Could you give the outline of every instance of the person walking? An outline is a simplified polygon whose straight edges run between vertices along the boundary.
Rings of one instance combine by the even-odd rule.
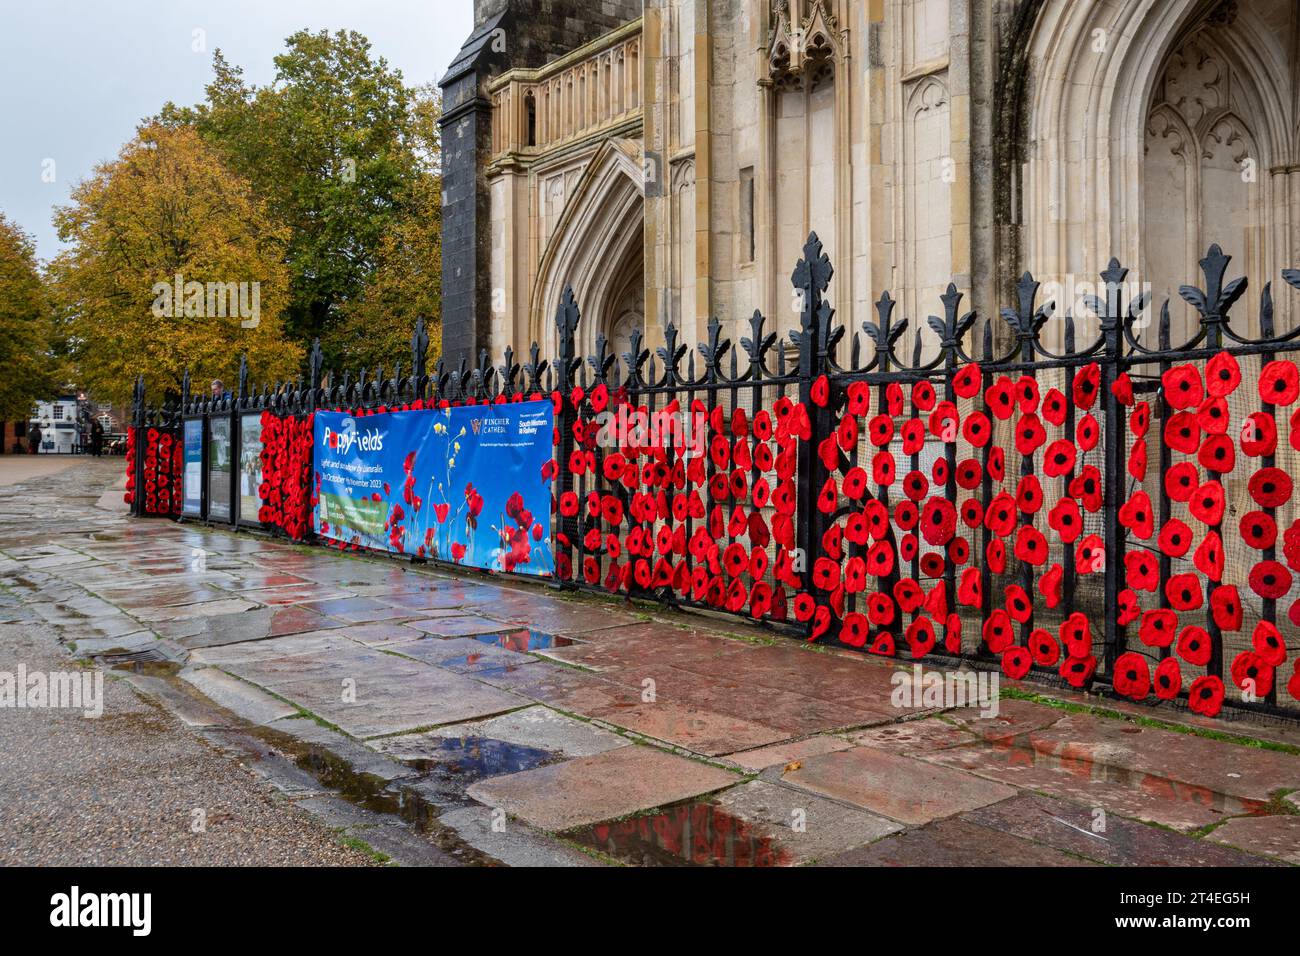
[[[38,453],[42,439],[42,433],[38,423],[33,421],[31,422],[27,437],[29,451],[32,455]]]
[[[94,457],[102,457],[104,434],[104,428],[100,421],[97,419],[92,422],[90,432],[90,442],[91,452]]]

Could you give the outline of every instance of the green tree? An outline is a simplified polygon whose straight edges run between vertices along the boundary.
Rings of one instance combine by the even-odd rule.
[[[405,87],[400,72],[372,54],[369,40],[355,32],[300,31],[287,38],[285,52],[275,57],[276,76],[268,87],[246,85],[241,69],[228,63],[218,50],[213,58],[214,76],[203,103],[185,110],[170,104],[160,114],[164,123],[192,125],[233,170],[248,180],[276,218],[290,229],[286,256],[291,278],[285,326],[300,343],[322,335],[334,351],[343,339],[330,332],[352,300],[363,295],[380,270],[399,270],[394,261],[412,241],[408,224],[412,214],[428,215],[429,177],[436,168],[436,134],[431,140],[425,127],[436,111],[436,100]]]
[[[102,397],[124,402],[137,375],[143,375],[151,395],[179,391],[186,368],[200,381],[214,376],[230,380],[245,352],[255,382],[290,376],[300,367],[301,349],[283,336],[280,316],[287,300],[288,277],[283,255],[288,232],[272,218],[245,180],[229,170],[192,129],[143,126],[115,160],[98,166],[91,177],[74,188],[71,205],[57,209],[54,220],[62,241],[72,244],[50,264],[49,275],[79,385]]]
[[[3,372],[0,376],[0,419],[27,419],[37,398],[50,397],[61,384],[63,370],[52,349],[52,328],[50,307],[37,263],[32,239],[0,213],[0,355],[5,357]]]

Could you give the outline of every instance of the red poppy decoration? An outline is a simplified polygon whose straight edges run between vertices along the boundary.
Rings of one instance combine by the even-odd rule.
[[[1119,510],[1119,520],[1122,526],[1128,529],[1137,537],[1144,540],[1150,539],[1154,531],[1154,519],[1149,496],[1146,491],[1137,491]]]
[[[1111,387],[1112,394],[1121,405],[1132,406],[1134,401],[1134,393],[1131,378],[1127,372],[1122,372],[1116,378]]]
[[[1286,659],[1286,645],[1276,625],[1272,621],[1261,620],[1256,626],[1252,636],[1252,646],[1261,659],[1271,667],[1281,667]]]
[[[979,500],[971,497],[963,502],[961,508],[961,517],[964,524],[968,527],[973,529],[978,527],[982,524],[983,518],[983,507]]]
[[[994,482],[1001,482],[1005,476],[1005,451],[1001,446],[995,447],[990,450],[987,462],[986,469],[989,476]]]
[[[1154,671],[1153,687],[1155,695],[1159,700],[1171,700],[1176,698],[1182,689],[1182,678],[1180,666],[1176,657],[1167,657],[1158,664]]]
[[[1030,474],[1022,476],[1017,486],[1016,499],[1019,509],[1026,514],[1033,514],[1039,511],[1043,503],[1043,493],[1040,482],[1036,476]]]
[[[990,612],[990,616],[983,625],[982,633],[985,644],[992,653],[998,654],[1010,646],[1014,639],[1014,630],[1010,617],[1004,609],[996,608]]]
[[[1085,657],[1067,657],[1061,663],[1059,670],[1060,676],[1071,686],[1077,689],[1085,688],[1094,676],[1097,662],[1095,657],[1089,655]]]
[[[1063,567],[1058,563],[1054,563],[1050,569],[1040,577],[1038,585],[1039,591],[1043,594],[1047,608],[1054,608],[1059,605],[1061,597],[1061,584],[1063,577]]]
[[[1196,610],[1202,606],[1203,602],[1202,588],[1200,579],[1196,574],[1188,573],[1171,575],[1165,586],[1165,592],[1171,606],[1178,611]]]
[[[933,409],[936,401],[936,394],[933,384],[926,380],[922,380],[913,384],[911,395],[912,406],[918,411],[928,412]]]
[[[1138,635],[1142,643],[1150,647],[1166,648],[1171,645],[1175,637],[1178,625],[1178,616],[1173,610],[1165,608],[1154,608],[1143,612]]]
[[[1292,573],[1282,564],[1275,560],[1264,560],[1255,565],[1250,572],[1248,578],[1251,589],[1259,596],[1268,599],[1278,599],[1289,593],[1292,583]]]
[[[1115,660],[1112,683],[1116,692],[1133,700],[1140,700],[1146,697],[1150,690],[1150,673],[1146,659],[1142,654],[1130,651],[1122,654]]]
[[[826,375],[822,374],[813,383],[810,390],[810,399],[819,407],[826,407],[829,400],[829,381]]]
[[[1209,663],[1212,651],[1212,643],[1208,632],[1203,628],[1197,625],[1186,625],[1180,632],[1177,640],[1176,651],[1181,658],[1193,666],[1202,667]]]
[[[953,376],[952,383],[954,393],[961,398],[971,398],[979,392],[982,380],[980,368],[977,363],[971,363],[966,365]]]
[[[1234,356],[1225,351],[1214,355],[1206,364],[1205,377],[1206,392],[1213,397],[1225,397],[1235,391],[1241,380],[1240,368]]]
[[[1189,688],[1188,705],[1190,710],[1202,716],[1215,717],[1221,710],[1224,694],[1224,687],[1221,679],[1212,675],[1204,675],[1195,679]]]
[[[1170,416],[1165,427],[1164,434],[1166,445],[1172,449],[1184,454],[1194,454],[1197,450],[1200,443],[1200,427],[1195,413],[1187,411],[1181,411]]]
[[[1210,397],[1197,410],[1197,419],[1199,427],[1208,434],[1217,435],[1222,435],[1226,433],[1229,422],[1229,413],[1227,403],[1223,398]]]
[[[902,578],[893,586],[893,596],[904,613],[910,614],[916,611],[921,605],[924,599],[924,591],[916,581],[910,578]]]
[[[1016,407],[1016,398],[1013,384],[1007,375],[1001,375],[984,391],[984,400],[989,413],[1000,420],[1008,419]]]
[[[1265,508],[1275,508],[1284,504],[1290,499],[1293,487],[1292,478],[1284,471],[1276,466],[1259,469],[1248,481],[1248,491],[1259,506]]]
[[[1211,530],[1205,537],[1194,553],[1193,560],[1196,567],[1210,580],[1216,582],[1221,581],[1224,568],[1223,546],[1219,534],[1215,531]]]
[[[1259,457],[1271,455],[1275,452],[1277,445],[1277,426],[1274,417],[1270,414],[1262,412],[1254,412],[1244,420],[1240,436],[1242,452],[1251,457]]]
[[[1123,589],[1118,596],[1118,605],[1119,611],[1117,620],[1120,626],[1126,626],[1139,618],[1141,609],[1137,593],[1130,589]]]
[[[1242,539],[1249,546],[1259,550],[1263,550],[1273,546],[1277,539],[1278,531],[1275,519],[1264,511],[1255,510],[1246,513],[1240,520],[1239,528]]]
[[[1162,526],[1157,541],[1158,547],[1162,553],[1172,557],[1181,557],[1186,554],[1191,545],[1193,537],[1190,529],[1184,522],[1177,518],[1172,518]]]
[[[1050,667],[1055,665],[1060,657],[1060,646],[1050,632],[1042,628],[1036,628],[1031,633],[1028,640],[1028,648],[1034,663],[1043,667]]]
[[[1097,444],[1101,432],[1097,421],[1090,413],[1083,416],[1076,427],[1076,440],[1079,447],[1084,452],[1092,450]]]
[[[1069,656],[1075,658],[1083,658],[1091,655],[1092,639],[1090,623],[1085,615],[1081,612],[1075,611],[1060,625],[1059,634],[1060,640]]]
[[[936,638],[932,622],[927,618],[921,617],[913,621],[905,631],[905,637],[908,642],[911,655],[915,658],[923,657],[933,650]]]
[[[1073,399],[1075,406],[1081,410],[1086,411],[1092,407],[1096,400],[1100,389],[1101,371],[1098,363],[1093,362],[1080,369],[1074,378],[1072,388]]]
[[[1274,681],[1274,668],[1266,662],[1260,654],[1253,650],[1241,652],[1234,658],[1230,667],[1232,681],[1248,695],[1255,697],[1266,696],[1272,689]]]
[[[1067,412],[1067,406],[1064,394],[1059,389],[1052,387],[1043,398],[1041,409],[1043,418],[1056,427],[1062,426],[1065,420]]]
[[[1031,412],[1022,415],[1017,425],[1015,436],[1016,451],[1023,456],[1031,455],[1046,442],[1046,432],[1038,416]]]
[[[962,434],[972,447],[981,448],[987,444],[991,435],[991,425],[987,416],[983,412],[977,411],[967,417],[962,427]]]
[[[1078,539],[1083,527],[1082,516],[1078,503],[1072,498],[1064,497],[1048,512],[1048,522],[1050,527],[1055,530],[1063,542],[1067,544],[1072,544]]]
[[[1132,434],[1139,438],[1145,437],[1150,426],[1150,405],[1144,401],[1136,404],[1133,411],[1129,417],[1129,427]]]
[[[959,604],[977,608],[982,606],[982,585],[980,569],[972,567],[964,570],[959,583],[957,593],[957,600]]]
[[[1045,563],[1049,554],[1049,548],[1045,536],[1031,525],[1023,525],[1018,530],[1014,546],[1014,553],[1017,559],[1037,567]]]
[[[1216,472],[1221,474],[1231,472],[1235,466],[1235,446],[1233,442],[1227,435],[1210,435],[1201,445],[1198,455],[1198,461],[1207,471]]]
[[[1235,631],[1240,629],[1243,617],[1243,611],[1239,593],[1236,585],[1225,585],[1215,588],[1210,595],[1210,606],[1212,618],[1221,631]]]
[[[1036,412],[1040,401],[1040,393],[1038,383],[1032,375],[1022,375],[1016,384],[1015,389],[1021,412],[1027,414]]]
[[[1029,673],[1033,660],[1030,652],[1027,648],[1019,646],[1013,646],[1006,649],[1003,653],[1001,663],[1002,671],[1009,679],[1016,680],[1022,679]]]
[[[1274,360],[1265,364],[1261,371],[1258,386],[1259,395],[1262,401],[1268,404],[1283,406],[1288,406],[1294,403],[1300,393],[1300,376],[1293,362],[1286,360]]]
[[[1196,467],[1189,462],[1181,462],[1171,466],[1165,475],[1164,484],[1166,492],[1171,500],[1181,502],[1189,502],[1199,486],[1199,477]]]
[[[1043,467],[1045,475],[1049,477],[1060,477],[1073,470],[1076,460],[1076,450],[1074,444],[1066,439],[1057,439],[1049,444],[1044,456]]]
[[[1033,607],[1032,602],[1024,588],[1017,584],[1010,584],[1004,590],[1006,611],[1017,623],[1027,623],[1032,613]]]
[[[1200,486],[1189,501],[1189,508],[1193,516],[1205,524],[1211,526],[1216,526],[1221,523],[1225,504],[1224,488],[1218,481],[1208,481]]]
[[[1165,400],[1172,409],[1179,410],[1201,405],[1204,397],[1204,390],[1200,372],[1195,365],[1185,364],[1173,367],[1162,374],[1161,383]]]
[[[1136,439],[1131,448],[1127,466],[1130,475],[1136,480],[1140,482],[1145,480],[1148,464],[1148,458],[1147,447],[1144,439]]]

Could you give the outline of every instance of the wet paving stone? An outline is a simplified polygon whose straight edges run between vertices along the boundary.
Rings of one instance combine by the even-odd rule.
[[[476,784],[467,790],[469,796],[488,807],[497,807],[539,829],[555,832],[617,818],[655,807],[664,806],[724,788],[740,780],[733,773],[647,747],[633,746],[506,776],[493,778]]]
[[[393,652],[459,673],[500,672],[531,664],[535,665],[539,663],[535,658],[499,648],[468,637],[442,639],[430,638],[402,644],[394,648]]]
[[[1259,748],[1225,744],[1216,740],[1085,714],[1068,714],[1049,727],[1029,733],[1030,745],[1038,752],[1075,759],[1083,759],[1134,772],[1142,772],[1184,782],[1192,786],[1249,800],[1266,801],[1276,789],[1300,790],[1300,756]]]
[[[973,734],[939,717],[932,717],[915,720],[891,723],[846,735],[853,744],[872,747],[900,754],[918,754],[972,743],[976,739]]]
[[[317,632],[343,626],[341,622],[296,606],[274,608],[256,608],[237,614],[203,618],[185,622],[161,622],[152,626],[161,634],[175,639],[184,646],[191,648],[212,647]]]
[[[1259,810],[1258,801],[1245,801],[1199,786],[1157,775],[1113,766],[1097,761],[1088,753],[1049,753],[1009,743],[996,743],[950,748],[921,755],[922,760],[966,771],[981,777],[1089,806],[1099,806],[1112,813],[1162,825],[1181,831],[1192,831],[1230,817]]]
[[[313,611],[349,623],[369,623],[413,616],[408,610],[395,606],[391,603],[377,598],[348,597],[315,602],[301,605]]]
[[[545,751],[565,757],[588,756],[631,745],[631,741],[617,734],[561,714],[542,706],[532,706],[493,718],[441,727],[427,733],[389,738],[376,742],[375,747],[404,761],[410,755],[418,756],[423,748],[449,737],[487,738]]]
[[[1211,832],[1207,839],[1239,848],[1247,852],[1294,865],[1300,865],[1300,815],[1287,814],[1233,819]]]
[[[677,804],[654,813],[580,827],[565,834],[566,838],[627,865],[646,867],[682,867],[687,866],[740,868],[789,866],[798,862],[794,852],[785,846],[766,828],[739,818],[706,799]]]
[[[1078,805],[1033,794],[1022,795],[964,814],[962,819],[1106,864],[1124,866],[1211,866],[1218,867],[1267,865],[1267,861],[1200,839],[1196,839],[1127,819],[1112,813],[1098,813],[1099,808]]]
[[[336,633],[360,644],[371,647],[381,647],[392,644],[398,644],[425,639],[426,635],[402,624],[382,623],[341,626]]]
[[[407,626],[437,637],[459,637],[502,632],[511,629],[511,625],[499,620],[472,615],[466,616],[438,617],[407,621]]]
[[[915,825],[950,816],[1011,797],[1016,792],[1007,786],[907,757],[868,747],[856,748],[810,757],[799,768],[782,774],[783,781],[838,800],[844,801],[904,823]]]
[[[731,754],[726,757],[726,762],[733,763],[752,771],[760,771],[770,767],[787,765],[801,761],[805,758],[831,752],[848,749],[854,745],[850,741],[840,737],[829,735],[819,735],[802,740],[785,742]]]
[[[661,699],[654,702],[621,703],[595,710],[588,715],[618,727],[707,756],[715,756],[753,748],[788,738],[787,732],[733,716],[690,705]]]
[[[981,826],[960,818],[942,820],[888,837],[871,844],[822,861],[822,865],[831,866],[945,867],[1050,866],[1078,867],[1099,865],[1013,835]]]

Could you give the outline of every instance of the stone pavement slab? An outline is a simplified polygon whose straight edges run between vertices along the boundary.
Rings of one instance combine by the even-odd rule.
[[[214,667],[183,668],[179,676],[190,683],[211,700],[252,724],[266,724],[297,714],[297,710],[254,686],[229,675]]]
[[[782,778],[787,783],[856,805],[904,823],[918,825],[1002,800],[1016,794],[1012,788],[957,771],[868,747],[854,748],[806,758],[799,769],[785,773]]]
[[[582,852],[548,837],[514,821],[505,821],[505,829],[497,829],[498,823],[491,808],[480,806],[470,806],[448,811],[437,818],[439,823],[453,830],[469,845],[508,866],[515,867],[592,867],[601,865],[594,859]]]
[[[386,622],[378,622],[373,624],[351,625],[340,626],[335,633],[368,647],[382,647],[424,639],[426,635],[405,625]]]
[[[1264,860],[1200,839],[1196,839],[1145,824],[1131,821],[1113,813],[1098,815],[1095,808],[1066,802],[1034,794],[1023,794],[963,815],[961,819],[1106,864],[1122,866],[1209,866],[1220,867],[1265,865]]]
[[[930,717],[917,720],[890,723],[845,735],[853,744],[872,747],[900,754],[917,754],[970,744],[976,739],[973,734],[949,722],[942,717]]]
[[[785,766],[794,762],[799,762],[808,757],[850,748],[853,744],[849,740],[831,735],[818,735],[809,738],[775,744],[730,754],[726,758],[726,762],[733,763],[752,771],[760,771],[773,766]]]
[[[1162,776],[1215,792],[1267,803],[1273,791],[1300,789],[1300,756],[1259,748],[1228,744],[1215,740],[1093,715],[1071,713],[1046,728],[1029,733],[1030,745],[1040,753],[1086,759],[1129,771]]]
[[[619,704],[592,711],[589,716],[644,736],[675,745],[699,754],[714,756],[753,748],[788,738],[790,734],[785,731],[706,709],[661,699],[651,703]]]
[[[1061,866],[1072,867],[1097,865],[1062,852],[997,830],[986,828],[960,818],[950,818],[885,838],[874,843],[822,861],[825,866],[879,866],[900,867],[915,866],[938,867]]]
[[[512,625],[507,622],[474,615],[462,615],[459,616],[420,618],[406,622],[409,627],[437,637],[456,637],[495,633],[511,629]],[[420,612],[409,612],[414,615]]]
[[[1287,814],[1279,815],[1235,818],[1212,831],[1207,839],[1236,847],[1248,852],[1300,866],[1300,815]]]
[[[810,794],[806,791],[756,780],[722,791],[715,799],[716,805],[737,818],[753,825],[766,834],[782,849],[787,863],[797,865],[833,856],[904,829],[900,824],[871,813]]]
[[[1181,831],[1191,831],[1249,811],[1257,805],[1204,788],[1144,772],[1117,768],[1093,760],[1088,754],[1051,754],[1003,742],[944,749],[921,755],[925,761],[965,770],[981,777],[1086,805],[1104,807],[1108,812],[1160,824]]]
[[[430,735],[444,738],[457,737],[483,737],[548,751],[567,757],[589,756],[633,744],[628,739],[592,724],[580,721],[540,705],[526,708],[486,720],[449,725],[430,731]],[[404,738],[398,737],[383,742],[390,753],[400,746]]]
[[[633,746],[479,782],[468,789],[468,795],[488,807],[499,808],[539,829],[555,832],[611,819],[723,789],[741,780],[731,772],[647,747]]]

